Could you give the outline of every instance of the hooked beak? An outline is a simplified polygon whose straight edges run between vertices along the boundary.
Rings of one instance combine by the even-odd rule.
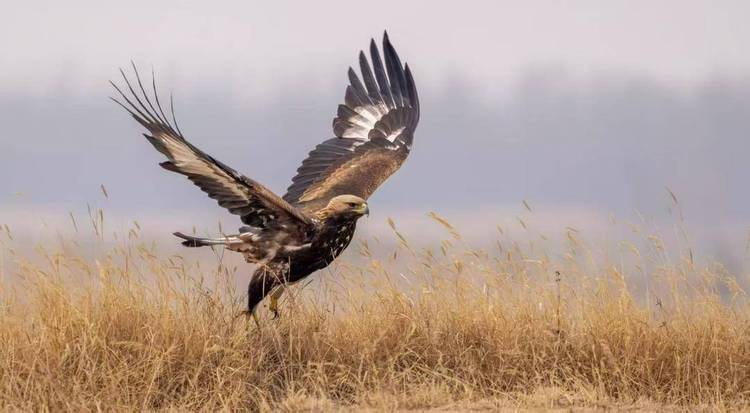
[[[365,215],[369,217],[369,208],[367,204],[365,203],[364,203],[355,211],[361,215]]]

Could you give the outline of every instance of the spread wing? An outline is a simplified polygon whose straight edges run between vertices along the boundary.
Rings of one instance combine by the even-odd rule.
[[[420,113],[418,97],[414,81],[408,64],[403,67],[385,32],[383,40],[384,65],[373,39],[370,45],[371,66],[364,53],[360,51],[359,62],[363,83],[351,67],[348,72],[350,84],[346,89],[345,104],[339,105],[333,128],[336,137],[325,141],[316,147],[303,162],[283,199],[306,210],[312,210],[323,206],[333,197],[344,194],[356,195],[366,199],[392,174],[399,168],[409,154]]]
[[[164,113],[153,81],[153,104],[143,86],[138,72],[133,65],[138,89],[134,89],[124,72],[121,70],[129,94],[122,91],[115,83],[111,82],[123,100],[112,99],[130,113],[151,134],[144,134],[150,143],[169,160],[159,163],[163,168],[184,175],[223,207],[233,214],[241,216],[242,223],[259,228],[281,228],[288,231],[294,228],[305,230],[311,223],[310,218],[259,183],[242,175],[194,146],[185,140],[177,125],[170,99],[172,124]]]

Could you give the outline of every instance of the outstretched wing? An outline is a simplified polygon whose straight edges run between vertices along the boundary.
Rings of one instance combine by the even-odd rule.
[[[371,66],[363,52],[358,56],[363,83],[351,67],[348,72],[350,84],[346,89],[345,104],[339,105],[337,115],[333,122],[333,129],[336,137],[319,144],[303,162],[283,199],[309,211],[323,206],[333,197],[344,194],[356,195],[366,199],[392,174],[401,166],[410,151],[419,117],[419,101],[414,81],[408,65],[403,66],[386,33],[383,39],[384,64],[373,39],[370,45]]]
[[[123,92],[115,83],[110,82],[123,100],[112,99],[130,113],[151,134],[143,134],[157,150],[166,156],[168,160],[159,164],[164,168],[184,175],[230,212],[240,216],[243,223],[258,228],[283,228],[287,230],[306,228],[311,222],[308,216],[276,195],[259,183],[244,176],[200,150],[185,140],[177,125],[170,99],[172,124],[164,113],[153,81],[153,104],[143,86],[135,66],[133,66],[138,88],[134,88],[123,71],[121,71],[128,93]]]

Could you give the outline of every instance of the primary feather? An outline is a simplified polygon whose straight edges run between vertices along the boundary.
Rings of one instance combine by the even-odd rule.
[[[344,103],[338,107],[337,114],[333,121],[333,132],[336,137],[325,141],[317,146],[302,163],[283,199],[308,211],[315,210],[335,196],[347,193],[354,194],[366,199],[393,173],[399,168],[409,154],[419,119],[419,100],[409,65],[403,66],[386,33],[383,39],[383,50],[385,66],[375,42],[371,40],[370,51],[371,65],[364,52],[360,52],[359,61],[363,83],[351,67],[348,71],[349,85],[346,89]]]

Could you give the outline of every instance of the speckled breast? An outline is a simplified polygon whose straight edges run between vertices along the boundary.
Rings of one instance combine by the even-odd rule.
[[[308,275],[313,272],[322,269],[326,267],[347,248],[353,238],[356,226],[356,221],[328,227],[316,234],[312,241],[310,248],[293,255],[289,257],[290,269],[290,274],[289,279],[293,282]]]

